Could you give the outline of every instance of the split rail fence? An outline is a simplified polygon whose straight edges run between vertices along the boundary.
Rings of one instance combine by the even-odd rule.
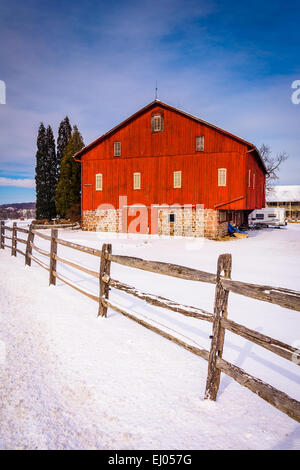
[[[231,280],[232,259],[230,254],[219,255],[216,274],[210,273],[179,265],[112,254],[112,244],[103,244],[102,249],[95,249],[64,240],[58,237],[58,228],[51,228],[51,236],[41,233],[31,226],[27,229],[17,227],[16,222],[10,228],[1,221],[1,249],[10,248],[12,256],[23,255],[28,266],[34,261],[49,272],[49,285],[56,285],[56,278],[98,303],[98,315],[106,317],[108,307],[208,361],[208,370],[205,395],[206,399],[216,400],[222,372],[261,397],[269,403],[300,423],[300,403],[283,392],[253,376],[222,358],[226,329],[300,366],[300,351],[293,347],[280,341],[248,328],[229,319],[227,309],[229,292],[245,296],[300,312],[300,292],[288,289]],[[163,297],[150,294],[123,283],[110,277],[111,263],[117,263],[124,266],[187,280],[204,282],[216,285],[213,313],[195,307],[182,305]],[[138,317],[123,307],[109,300],[109,293],[111,288],[117,289],[159,307],[165,308],[183,315],[212,323],[212,331],[210,351],[193,346]],[[57,262],[59,262],[84,272],[99,280],[99,296],[94,295],[79,288],[57,272]],[[92,270],[57,255],[57,245],[62,245],[100,258],[99,271]],[[50,251],[48,252],[36,245],[35,237],[50,241]],[[34,251],[49,258],[49,265],[47,265],[31,253]],[[27,234],[27,240],[18,238],[18,231]],[[20,243],[25,245],[25,252],[18,248]],[[6,244],[6,240],[11,240],[11,245]],[[6,231],[10,232],[11,236],[6,235]]]

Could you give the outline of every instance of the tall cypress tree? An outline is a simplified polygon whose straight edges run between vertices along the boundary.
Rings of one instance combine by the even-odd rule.
[[[55,141],[53,133],[51,126],[48,126],[46,132],[47,154],[47,164],[46,183],[45,194],[44,196],[47,202],[47,217],[50,221],[50,219],[56,216],[55,195],[56,188],[57,184],[57,159],[56,154]]]
[[[45,157],[47,152],[46,131],[45,127],[42,122],[39,127],[37,141],[36,164],[35,172],[36,190],[36,218],[41,219],[45,217],[46,207],[44,198],[45,178],[46,165],[45,164]]]
[[[77,126],[74,126],[72,133],[64,152],[61,163],[60,172],[56,193],[56,205],[58,214],[63,217],[66,216],[68,210],[76,205],[80,204],[81,180],[81,171],[80,164],[74,160],[73,155],[84,147],[82,136],[78,130]]]
[[[55,200],[55,192],[57,181],[57,167],[55,146],[55,142],[51,126],[48,126],[46,131],[44,124],[42,122],[39,128],[37,142],[36,165],[36,173],[35,177],[36,183],[36,219],[47,219],[49,220],[56,215]]]
[[[72,132],[72,129],[68,116],[67,116],[61,121],[58,132],[57,145],[57,173],[59,179],[59,175],[62,157],[67,144]]]

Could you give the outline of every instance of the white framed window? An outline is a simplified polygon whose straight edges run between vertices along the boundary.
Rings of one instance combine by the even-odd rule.
[[[197,153],[199,151],[204,151],[204,136],[197,136],[196,139],[196,149]]]
[[[119,141],[115,141],[114,144],[114,156],[116,157],[121,156],[121,142]]]
[[[163,131],[163,116],[159,114],[157,115],[153,115],[152,118],[152,132],[158,132]]]
[[[225,168],[219,168],[218,171],[218,186],[226,186],[227,182],[227,169]]]
[[[99,173],[100,174],[96,174],[96,191],[102,191],[103,189],[103,175]]]
[[[248,175],[248,186],[250,189],[251,185],[251,171],[249,168]]]
[[[181,188],[181,186],[182,172],[180,171],[177,171],[173,172],[173,187],[176,188]]]
[[[253,175],[253,190],[255,187],[255,172]]]
[[[133,173],[133,189],[136,190],[142,189],[141,188],[141,173]]]

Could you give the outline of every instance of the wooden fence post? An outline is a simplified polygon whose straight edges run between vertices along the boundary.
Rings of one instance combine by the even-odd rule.
[[[3,221],[1,221],[1,249],[4,249],[5,240],[4,235],[5,237],[5,222]]]
[[[56,262],[55,255],[57,255],[57,241],[56,241],[58,234],[58,229],[51,229],[51,238],[50,259],[50,270],[49,281],[49,285],[56,285],[56,278],[54,275],[54,271],[56,274]]]
[[[221,325],[221,318],[227,318],[227,313],[228,297],[229,291],[225,290],[220,282],[221,274],[224,270],[224,277],[230,279],[231,275],[232,259],[231,254],[223,254],[218,257],[217,276],[215,295],[214,316],[212,338],[208,362],[208,371],[205,395],[205,399],[216,400],[220,382],[221,371],[217,368],[216,363],[218,357],[222,358],[225,334],[225,330]]]
[[[31,244],[32,244],[34,240],[34,236],[32,224],[30,224],[29,229],[26,246],[25,261],[25,265],[31,266],[31,260],[32,248]]]
[[[103,244],[102,248],[102,252],[100,264],[99,280],[100,286],[99,303],[98,316],[107,317],[107,307],[102,304],[102,298],[108,299],[109,295],[109,284],[103,281],[103,276],[105,275],[110,276],[110,271],[111,261],[107,260],[105,257],[106,254],[111,254],[112,250],[112,244]]]
[[[17,235],[17,229],[16,231],[17,224],[15,221],[13,224],[12,237],[12,241],[11,254],[12,256],[16,256],[16,251],[17,243],[16,239]]]

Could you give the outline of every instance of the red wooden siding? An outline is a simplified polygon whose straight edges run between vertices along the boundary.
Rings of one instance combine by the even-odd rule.
[[[249,209],[257,208],[259,209],[265,206],[265,176],[262,170],[253,153],[249,153],[247,159],[247,168],[246,199],[246,208]],[[255,184],[253,189],[253,175],[255,175]],[[250,187],[248,183],[249,174],[250,169]]]
[[[82,210],[96,209],[101,203],[108,203],[118,207],[119,196],[127,196],[128,204],[141,203],[149,206],[153,204],[204,204],[204,208],[213,208],[217,205],[243,197],[237,201],[218,207],[224,209],[252,209],[264,206],[264,171],[254,152],[248,153],[250,146],[213,128],[206,124],[200,123],[177,112],[156,104],[152,108],[132,120],[83,153],[82,158]],[[164,130],[160,132],[151,132],[151,116],[155,113],[162,113],[164,120]],[[227,168],[227,187],[218,187],[218,168]],[[182,171],[182,188],[173,189],[173,171]],[[141,172],[141,190],[133,190],[133,172]],[[98,172],[103,174],[103,191],[95,191],[95,176]],[[255,189],[248,188],[247,174],[249,169],[256,174]],[[204,152],[196,152],[196,136],[204,135]],[[121,157],[114,157],[114,141],[121,141]]]

